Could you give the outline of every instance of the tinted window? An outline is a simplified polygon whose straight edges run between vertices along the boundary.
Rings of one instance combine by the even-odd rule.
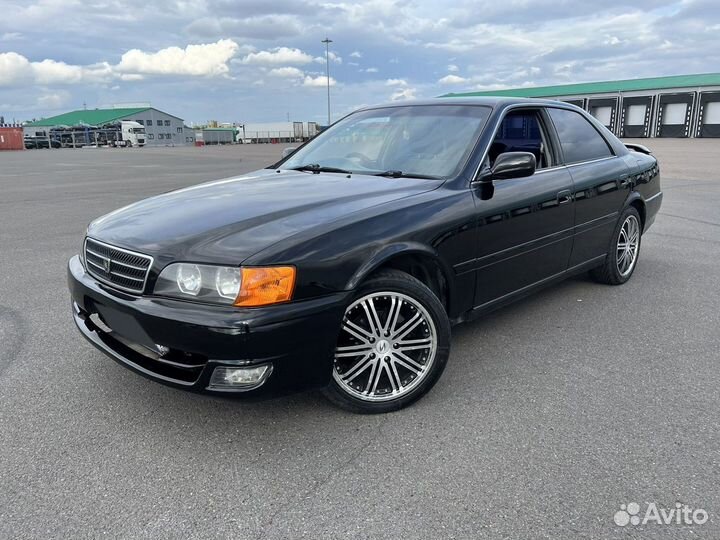
[[[574,111],[553,108],[549,108],[548,111],[557,130],[566,164],[608,157],[612,155],[607,143],[594,127],[580,114]]]
[[[498,130],[488,153],[491,167],[499,155],[506,152],[529,152],[535,154],[537,169],[547,167],[548,162],[547,149],[544,143],[539,120],[536,111],[522,111],[520,112],[512,112],[505,116]]]

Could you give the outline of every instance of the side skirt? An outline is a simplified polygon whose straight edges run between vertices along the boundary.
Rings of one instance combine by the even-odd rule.
[[[546,278],[476,307],[464,313],[450,322],[453,325],[474,320],[495,310],[506,306],[532,294],[546,287],[564,280],[574,275],[582,273],[598,266],[604,262],[606,254],[599,256],[572,267],[564,271]]]

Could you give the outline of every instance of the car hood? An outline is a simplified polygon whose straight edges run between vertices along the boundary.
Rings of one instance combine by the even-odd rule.
[[[243,260],[278,241],[311,228],[318,228],[320,234],[325,226],[340,218],[367,208],[431,190],[439,186],[439,181],[408,178],[395,178],[327,173],[314,174],[305,172],[264,170],[246,175],[202,184],[156,196],[117,210],[92,222],[88,229],[88,235],[98,240],[151,255],[160,261],[180,260],[229,264],[240,264]]]

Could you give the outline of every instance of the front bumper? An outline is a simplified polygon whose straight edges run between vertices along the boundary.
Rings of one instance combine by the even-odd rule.
[[[71,295],[75,323],[85,338],[97,348],[124,366],[146,377],[171,386],[199,392],[225,395],[234,394],[246,396],[282,394],[327,384],[331,375],[333,354],[342,317],[349,293],[335,293],[315,299],[261,308],[238,308],[206,305],[158,297],[129,295],[98,282],[86,272],[79,258],[75,256],[68,262],[68,282]],[[261,366],[272,365],[269,377],[257,388],[230,389],[210,387],[210,379],[215,367]]]

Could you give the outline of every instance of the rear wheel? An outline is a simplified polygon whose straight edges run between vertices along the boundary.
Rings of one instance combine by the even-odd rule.
[[[381,272],[364,284],[346,310],[336,348],[331,384],[323,391],[327,398],[344,409],[360,413],[379,413],[392,411],[405,407],[429,391],[439,378],[447,362],[450,343],[450,325],[443,306],[431,290],[418,280],[404,272],[390,270]]]
[[[634,272],[640,250],[642,226],[639,214],[635,207],[630,206],[622,213],[612,237],[607,256],[602,266],[591,270],[591,275],[597,282],[613,285],[619,285],[628,281]]]

